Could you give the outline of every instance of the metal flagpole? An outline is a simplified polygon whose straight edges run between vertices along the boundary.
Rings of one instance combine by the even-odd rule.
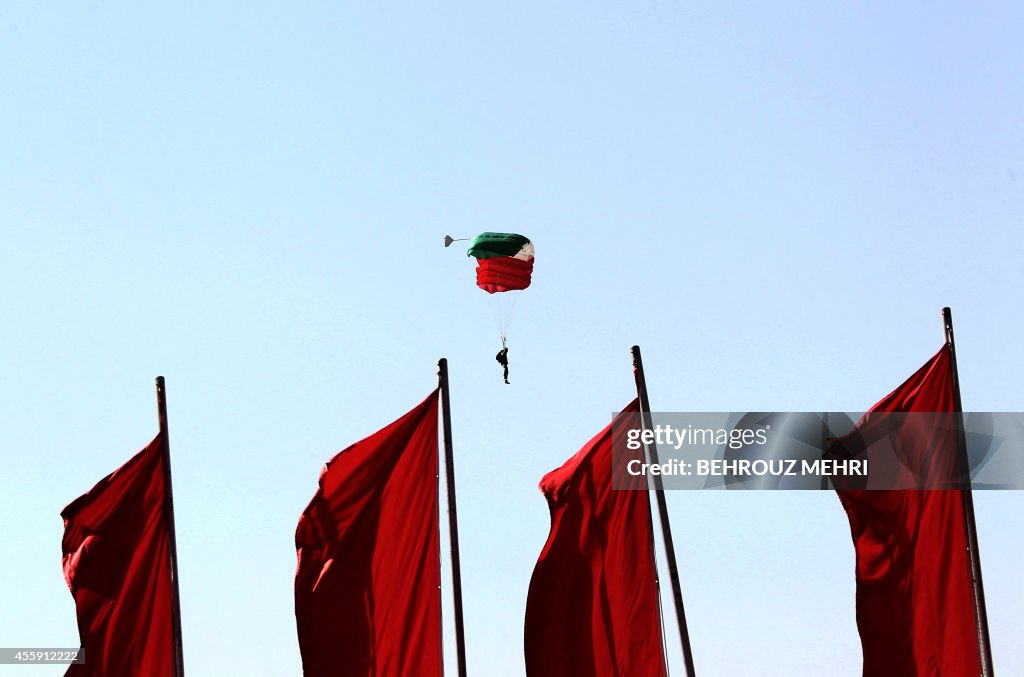
[[[156,388],[162,457],[164,469],[166,499],[164,507],[168,532],[168,553],[172,582],[172,627],[174,643],[174,677],[184,677],[182,634],[180,609],[179,580],[177,562],[176,539],[171,474],[165,380],[163,376],[157,376],[156,381]]]
[[[455,475],[454,466],[447,362],[446,358],[441,358],[438,363],[438,374],[442,408],[442,419],[446,480],[446,488],[452,568],[452,582],[454,601],[454,608],[458,677],[466,677],[466,659],[463,614],[461,573],[456,502]]]
[[[949,349],[950,366],[953,390],[954,408],[958,437],[958,472],[960,477],[961,493],[975,613],[977,639],[982,677],[993,677],[994,673],[978,542],[963,415],[956,358],[951,309],[945,306],[942,311],[945,339]]]
[[[660,475],[652,475],[668,565],[676,614],[687,677],[696,677],[684,609],[675,551],[672,537],[662,479]],[[641,355],[639,346],[634,345],[631,349],[637,390],[639,399],[642,422],[645,430],[653,430],[653,425]],[[647,445],[650,463],[659,464],[656,444]]]

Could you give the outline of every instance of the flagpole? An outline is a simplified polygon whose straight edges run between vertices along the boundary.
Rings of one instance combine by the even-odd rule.
[[[979,550],[966,440],[962,404],[960,391],[951,311],[950,307],[943,307],[942,314],[945,337],[949,349],[950,365],[958,440],[958,469],[963,509],[976,623],[976,630],[982,677],[993,677],[994,672]]]
[[[454,600],[454,611],[458,677],[466,677],[466,659],[464,629],[460,557],[458,534],[455,479],[451,425],[448,373],[446,357],[438,360],[438,376],[442,407],[442,422],[445,459],[446,487],[452,569],[452,584]]]
[[[695,671],[685,615],[679,576],[662,479],[660,475],[652,475],[669,572],[686,673],[687,677],[695,677]],[[653,425],[641,355],[639,346],[635,345],[631,349],[633,360],[634,372],[643,426],[647,430],[653,430]],[[655,443],[648,445],[649,461],[653,464],[660,464]]]
[[[184,677],[182,633],[180,610],[179,581],[177,562],[176,540],[171,475],[168,423],[165,380],[163,376],[157,376],[156,386],[162,459],[163,460],[166,498],[164,507],[168,532],[168,556],[172,581],[172,628],[174,644],[174,677]]]

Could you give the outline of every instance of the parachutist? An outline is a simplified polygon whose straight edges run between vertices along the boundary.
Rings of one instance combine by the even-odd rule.
[[[503,367],[504,373],[504,381],[507,385],[510,383],[508,379],[509,372],[508,367],[508,348],[503,346],[503,348],[497,353],[496,358],[497,362]]]

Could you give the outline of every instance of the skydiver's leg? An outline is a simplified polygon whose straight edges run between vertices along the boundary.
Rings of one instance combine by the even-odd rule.
[[[509,383],[508,378],[509,371],[508,368],[508,364],[504,365],[504,380],[507,385]]]

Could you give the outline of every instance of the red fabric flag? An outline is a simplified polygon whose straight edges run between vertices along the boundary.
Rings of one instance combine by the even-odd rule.
[[[308,677],[346,676],[351,677],[441,677],[442,655],[438,502],[438,395],[437,390],[413,410],[380,431],[336,454],[322,470],[317,492],[299,520],[296,535],[298,561],[295,584],[296,621],[304,674]]]
[[[838,495],[849,519],[856,552],[857,620],[863,648],[865,677],[972,677],[981,674],[961,494],[959,490],[838,490]],[[891,412],[954,412],[949,350],[947,345],[919,370],[868,412],[851,435],[868,426],[887,426],[883,414]],[[957,436],[953,427],[924,426],[931,434],[922,434],[922,428],[906,424],[906,417],[892,417],[903,425],[892,433],[901,437],[898,447],[906,453],[905,464],[917,474],[923,486],[956,486]]]
[[[174,649],[172,625],[172,581],[168,555],[169,535],[165,512],[166,490],[164,460],[159,436],[145,448],[62,511],[65,527],[62,545],[64,573],[75,602],[84,663],[71,665],[66,674],[70,677],[171,677],[174,673]]]
[[[613,422],[559,468],[547,474],[540,483],[551,513],[551,531],[534,571],[529,590],[525,621],[525,650],[526,670],[528,677],[616,677],[631,676],[658,677],[666,674],[663,650],[648,491],[638,490],[613,490]],[[638,410],[636,399],[620,415],[619,420]]]

